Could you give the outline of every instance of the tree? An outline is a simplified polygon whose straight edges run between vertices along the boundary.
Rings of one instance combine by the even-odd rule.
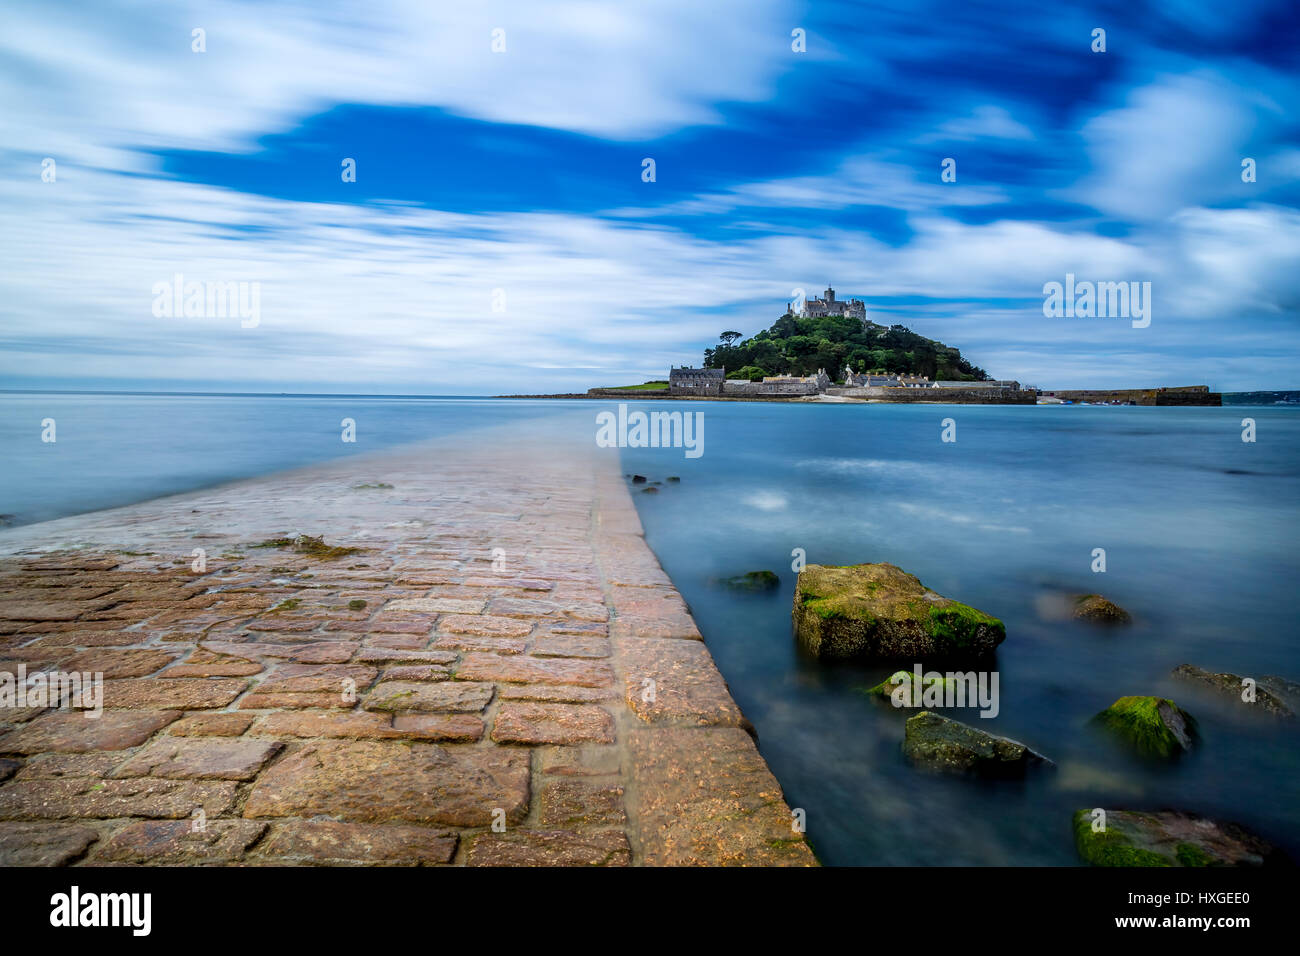
[[[917,334],[899,324],[887,327],[842,316],[804,317],[785,314],[768,329],[747,339],[732,329],[719,334],[719,344],[704,351],[704,367],[737,370],[736,377],[752,368],[779,374],[808,375],[823,367],[831,375],[840,375],[846,362],[853,367],[896,374],[926,376],[933,379],[986,380],[991,376],[962,357],[959,350]]]

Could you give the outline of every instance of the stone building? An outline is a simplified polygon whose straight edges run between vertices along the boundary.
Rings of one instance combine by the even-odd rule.
[[[725,369],[684,367],[678,368],[674,367],[670,369],[669,384],[669,395],[721,395],[725,378]]]
[[[888,387],[931,388],[938,383],[930,381],[926,376],[919,377],[894,374],[855,373],[847,365],[844,371],[844,384],[848,387]]]
[[[749,382],[733,380],[724,381],[724,394],[766,396],[806,396],[824,393],[832,383],[824,369],[819,369],[816,374],[802,377],[789,375],[767,376],[760,382]]]
[[[788,311],[803,317],[846,316],[866,321],[865,303],[859,299],[837,300],[834,288],[827,287],[822,298],[813,298],[804,300],[800,309],[796,311],[794,302],[788,303]]]
[[[958,381],[938,380],[933,383],[935,387],[944,388],[965,388],[998,389],[1014,391],[1022,390],[1019,382],[1011,380],[967,381]]]

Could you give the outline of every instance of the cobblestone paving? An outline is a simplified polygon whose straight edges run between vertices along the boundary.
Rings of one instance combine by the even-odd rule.
[[[67,708],[0,707],[0,864],[108,864],[809,865],[815,862],[683,602],[647,547],[615,454],[534,439],[515,432],[486,432],[474,443],[423,445],[108,511],[4,531],[0,536],[0,671],[102,672],[104,710],[98,719]],[[317,537],[346,554],[312,547],[301,536]]]

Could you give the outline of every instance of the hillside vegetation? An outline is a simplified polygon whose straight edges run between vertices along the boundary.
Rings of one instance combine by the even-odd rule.
[[[901,325],[885,326],[841,316],[806,318],[785,314],[769,328],[743,340],[739,332],[722,332],[718,346],[704,350],[704,367],[728,369],[728,378],[752,378],[780,374],[809,375],[823,368],[834,379],[840,379],[846,363],[856,371],[926,376],[933,380],[989,380],[989,374],[961,357],[959,350],[917,334]]]

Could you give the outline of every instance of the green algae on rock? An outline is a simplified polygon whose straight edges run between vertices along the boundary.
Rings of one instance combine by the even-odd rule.
[[[1178,756],[1192,748],[1196,734],[1195,719],[1171,700],[1152,696],[1126,696],[1120,698],[1092,719],[1092,723],[1109,731],[1127,743],[1143,756],[1170,759]]]
[[[1248,708],[1277,717],[1292,719],[1295,715],[1289,706],[1260,684],[1246,685],[1246,678],[1230,673],[1212,673],[1192,665],[1182,664],[1171,672],[1172,677],[1214,690],[1222,696],[1229,698]]]
[[[1072,613],[1074,619],[1105,626],[1121,626],[1131,623],[1131,615],[1125,610],[1099,594],[1089,594],[1076,596]]]
[[[1256,866],[1285,862],[1280,852],[1258,836],[1235,824],[1216,821],[1180,811],[1143,812],[1122,810],[1105,810],[1104,826],[1094,827],[1095,810],[1077,810],[1072,818],[1076,847],[1081,858],[1094,866],[1154,867]]]
[[[349,548],[326,545],[322,537],[299,535],[295,537],[285,537],[270,539],[251,546],[255,548],[276,548],[280,549],[291,548],[296,552],[304,554],[324,560],[332,560],[354,554],[362,553],[365,549],[353,547]]]
[[[905,670],[899,670],[890,675],[878,684],[860,691],[866,695],[886,699],[892,699],[896,691],[900,691],[899,699],[905,702],[899,706],[910,706],[915,695],[912,691],[912,685],[915,681],[913,672]],[[928,686],[932,686],[933,682],[923,678],[921,692]],[[937,679],[943,682],[945,691],[949,681],[941,676]]]
[[[723,586],[734,590],[748,592],[761,592],[775,590],[780,586],[780,579],[775,573],[769,570],[761,570],[759,571],[750,571],[743,574],[721,579],[719,583]]]
[[[898,701],[894,706],[916,708],[944,705],[930,702],[936,699],[956,699],[960,688],[965,707],[966,689],[958,679],[934,672],[923,674],[919,682],[912,671],[900,670],[892,674],[879,684],[861,691],[866,695],[893,702]],[[977,691],[972,686],[969,696],[972,706],[977,700]],[[914,691],[913,685],[919,685]]]
[[[1030,765],[1051,764],[1050,760],[1017,741],[994,735],[929,711],[922,711],[907,720],[902,748],[905,755],[917,765],[932,770],[954,773],[971,773],[990,776],[1015,776],[1023,774]]]
[[[798,575],[792,613],[795,634],[804,648],[822,658],[910,658],[914,660],[974,658],[991,653],[1006,637],[1003,622],[976,609],[941,596],[925,587],[916,577],[888,563],[841,566],[808,565]]]

